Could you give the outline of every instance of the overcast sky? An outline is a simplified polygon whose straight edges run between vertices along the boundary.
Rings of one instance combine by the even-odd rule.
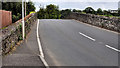
[[[114,10],[118,9],[118,3],[120,0],[30,0],[34,2],[36,7],[36,11],[40,10],[39,9],[39,7],[40,3],[42,7],[45,7],[46,5],[53,4],[58,5],[60,10],[65,9],[78,9],[82,10],[86,8],[87,7],[93,7],[96,11],[98,7],[99,8],[103,8],[101,9],[106,10],[110,9]]]

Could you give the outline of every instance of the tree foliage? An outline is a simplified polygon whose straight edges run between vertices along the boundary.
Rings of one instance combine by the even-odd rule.
[[[33,2],[30,1],[26,3],[26,12],[28,15],[31,11],[35,11],[35,9],[36,9]]]
[[[97,14],[102,15],[103,13],[102,9],[100,8],[97,9]]]
[[[47,4],[46,9],[42,8],[39,8],[41,9],[37,12],[38,14],[38,18],[41,19],[45,19],[43,18],[50,19],[59,19],[60,18],[60,14],[59,7],[55,5],[52,4],[48,5]]]
[[[61,13],[61,17],[62,19],[69,15],[70,15],[71,11],[72,13],[71,9],[64,9],[66,10],[62,10]]]
[[[74,10],[71,12],[81,12],[81,10],[72,9]]]
[[[120,16],[120,8],[118,8],[118,16]]]
[[[110,11],[108,10],[103,10],[100,8],[96,9],[98,10],[96,12],[92,7],[88,7],[83,10],[84,11],[74,9],[71,11],[71,9],[59,10],[59,7],[55,5],[51,4],[49,6],[48,4],[44,10],[44,8],[40,8],[40,10],[38,12],[38,18],[43,19],[59,19],[59,18],[63,19],[70,15],[71,12],[74,12],[86,13],[98,15],[111,16],[120,16],[120,10],[119,13],[110,13]]]
[[[40,9],[37,13],[37,15],[39,19],[42,19],[47,18],[45,17],[46,13],[44,8],[40,8]]]
[[[46,12],[48,16],[46,16],[47,18],[54,19],[58,19],[59,17],[59,7],[55,5],[51,4],[49,5],[47,5],[46,8]]]
[[[11,11],[12,11],[12,19],[13,23],[18,20],[22,18],[22,2],[2,2],[2,10]],[[33,3],[30,1],[26,3],[26,12],[28,15],[31,11],[35,11],[35,7]]]
[[[87,9],[86,7],[84,11],[83,9],[83,12],[93,14],[95,14],[95,10],[91,7],[87,7]]]

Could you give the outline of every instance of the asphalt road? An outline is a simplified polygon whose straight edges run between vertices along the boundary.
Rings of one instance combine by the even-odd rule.
[[[111,32],[101,29],[99,29],[95,27],[89,26],[87,25],[74,20],[67,20],[49,19],[41,19],[40,22],[39,29],[39,33],[41,40],[41,44],[42,42],[43,49],[45,56],[46,61],[47,61],[50,66],[118,66],[118,52],[113,49],[111,49],[105,45],[108,45],[117,49],[118,49],[118,34],[116,33]]]

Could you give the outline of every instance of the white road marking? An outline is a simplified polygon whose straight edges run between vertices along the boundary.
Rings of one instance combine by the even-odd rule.
[[[118,52],[120,52],[120,50],[117,49],[108,45],[104,45],[107,47]]]
[[[49,66],[45,60],[41,55],[38,55],[43,63],[46,67],[47,68],[49,68]]]
[[[88,36],[80,32],[78,33],[85,37],[93,41],[97,41],[95,39]],[[106,47],[118,52],[120,52],[120,50],[115,48],[108,45],[105,45]],[[103,42],[98,42],[101,43]]]
[[[45,66],[47,68],[49,68],[49,66],[45,60],[44,57],[43,51],[40,40],[38,31],[39,25],[39,20],[38,18],[37,29],[37,38],[39,49],[40,55],[38,55]]]
[[[84,34],[80,32],[78,33],[85,37],[93,41],[97,41],[95,39]]]
[[[37,29],[37,39],[39,47],[39,51],[41,56],[44,57],[44,56],[41,44],[39,37],[38,29],[39,27],[39,20],[38,18]]]

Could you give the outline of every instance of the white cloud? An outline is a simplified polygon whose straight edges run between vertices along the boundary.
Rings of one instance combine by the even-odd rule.
[[[52,4],[59,5],[59,9],[61,10],[62,9],[78,9],[82,10],[86,8],[87,7],[91,7],[95,9],[96,11],[98,8],[102,8],[103,10],[114,9],[114,10],[118,9],[118,8],[117,4],[118,6],[117,2],[40,2],[42,3],[38,2],[40,3],[36,2],[35,7],[36,5],[36,11],[40,10],[39,9],[38,7],[40,4],[45,7],[47,5]]]
[[[37,2],[116,2],[120,1],[120,0],[32,0],[30,1]]]
[[[34,2],[117,2],[120,1],[120,0],[30,0]],[[22,0],[0,0],[0,1],[7,1],[7,2],[21,2]],[[26,1],[29,1],[29,0],[26,0]],[[25,0],[24,0],[25,1]]]

